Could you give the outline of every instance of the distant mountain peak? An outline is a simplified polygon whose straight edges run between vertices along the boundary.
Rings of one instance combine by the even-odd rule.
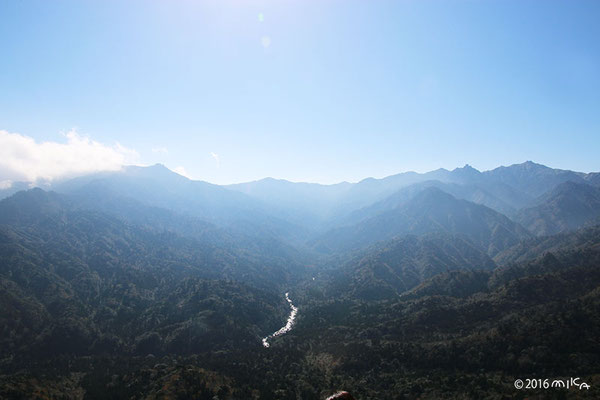
[[[526,162],[512,164],[508,166],[503,165],[496,168],[486,172],[490,172],[504,170],[513,170],[517,169],[522,170],[551,169],[553,169],[542,164],[536,163],[530,160],[524,161]]]
[[[163,170],[168,169],[164,164],[160,163],[157,163],[153,165],[146,168],[160,169],[158,170],[162,169]]]
[[[156,164],[149,166],[141,166],[136,168],[147,170],[146,171],[160,172],[165,173],[175,173],[175,172],[164,165],[165,164],[160,163],[156,163]]]
[[[152,169],[168,169],[164,164],[160,163],[155,163],[157,164],[143,166],[145,165],[127,165],[123,167],[126,170],[134,170],[147,169],[145,170]]]
[[[519,165],[529,169],[550,169],[550,168],[542,164],[536,163],[530,160],[529,160]]]
[[[133,165],[124,167],[123,172],[127,175],[139,177],[150,178],[160,178],[177,179],[181,181],[188,181],[188,178],[177,173],[173,171],[164,165],[164,164],[159,163],[149,166],[137,166]]]
[[[453,175],[458,176],[464,178],[475,178],[482,174],[481,173],[481,172],[470,165],[469,164],[465,164],[462,168],[455,168],[452,172]]]
[[[455,170],[475,171],[477,172],[480,172],[475,168],[471,166],[471,165],[467,163],[461,168],[455,168]]]
[[[369,177],[365,178],[359,181],[358,183],[375,182],[377,181],[377,179],[373,177]]]

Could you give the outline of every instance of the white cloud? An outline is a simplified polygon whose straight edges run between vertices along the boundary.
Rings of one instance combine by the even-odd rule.
[[[36,142],[33,138],[19,134],[0,130],[0,181],[26,181],[30,182],[47,181],[100,171],[110,171],[119,170],[124,164],[134,164],[139,162],[139,155],[135,150],[129,149],[116,142],[114,146],[109,146],[80,135],[74,130],[64,134],[67,143],[49,142]]]
[[[0,181],[0,190],[8,189],[12,187],[12,181],[10,180],[2,180],[4,181]]]
[[[210,152],[211,157],[216,161],[217,165],[217,167],[220,167],[220,159],[219,155],[213,152]]]

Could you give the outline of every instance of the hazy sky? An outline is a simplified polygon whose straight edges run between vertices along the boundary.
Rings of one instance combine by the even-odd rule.
[[[269,176],[297,181],[333,182],[383,176],[408,170],[424,171],[443,167],[451,169],[468,163],[481,170],[531,160],[555,167],[587,171],[600,170],[600,1],[499,0],[457,1],[283,1],[222,0],[214,1],[54,1],[0,0],[0,176],[0,180],[60,176],[70,170],[77,172],[118,167],[121,163],[153,164],[159,161],[192,177],[216,183],[234,183]]]

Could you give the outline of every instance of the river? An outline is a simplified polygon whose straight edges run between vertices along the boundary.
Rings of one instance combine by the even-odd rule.
[[[297,314],[298,308],[295,306],[293,304],[289,297],[289,292],[285,292],[285,297],[289,304],[290,304],[291,310],[289,317],[288,317],[286,325],[281,328],[275,332],[262,339],[262,343],[265,348],[271,347],[268,340],[273,338],[284,334],[290,331],[292,328]]]

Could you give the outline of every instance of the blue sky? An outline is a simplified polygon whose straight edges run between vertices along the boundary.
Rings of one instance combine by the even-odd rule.
[[[531,160],[555,167],[587,171],[600,171],[600,1],[473,0],[469,1],[232,1],[30,1],[0,1],[0,130],[13,134],[4,151],[17,161],[24,148],[9,150],[20,134],[29,137],[28,146],[40,146],[45,142],[69,143],[73,128],[89,148],[128,149],[122,161],[149,164],[161,162],[192,177],[215,183],[231,183],[271,177],[327,183],[384,176],[408,170],[425,171],[443,167],[451,169],[468,163],[481,170]],[[24,157],[20,163],[25,169],[32,161]],[[0,173],[17,167],[0,166]]]

